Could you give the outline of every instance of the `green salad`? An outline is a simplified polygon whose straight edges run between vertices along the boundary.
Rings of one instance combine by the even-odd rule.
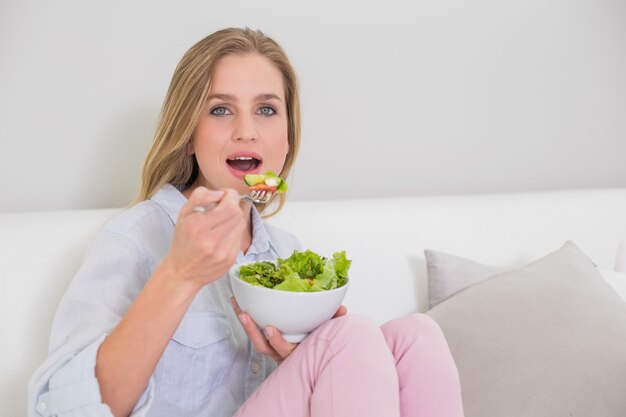
[[[302,252],[294,251],[292,255],[285,259],[279,258],[276,263],[267,261],[262,261],[240,266],[240,279],[254,285],[286,291],[307,292],[331,290],[342,286],[346,283],[351,260],[347,259],[344,251],[334,253],[331,258],[325,258],[309,250]]]

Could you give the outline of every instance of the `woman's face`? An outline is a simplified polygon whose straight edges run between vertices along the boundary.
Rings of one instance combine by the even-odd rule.
[[[229,187],[244,193],[248,190],[243,180],[244,174],[261,173],[270,170],[279,173],[282,169],[289,149],[287,111],[284,93],[283,79],[279,70],[267,59],[257,54],[229,55],[219,60],[214,70],[212,86],[206,103],[193,135],[189,149],[189,153],[195,153],[200,171],[197,184],[213,189]]]

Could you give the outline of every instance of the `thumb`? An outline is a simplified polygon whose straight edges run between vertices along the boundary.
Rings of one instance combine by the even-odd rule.
[[[212,206],[219,202],[224,196],[225,192],[221,190],[211,190],[202,186],[198,186],[191,194],[188,200],[181,209],[179,217],[185,216],[193,212],[195,207],[203,207]]]

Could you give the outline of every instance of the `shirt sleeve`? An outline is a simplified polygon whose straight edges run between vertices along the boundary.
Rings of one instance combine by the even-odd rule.
[[[94,240],[80,268],[63,297],[55,315],[50,336],[49,355],[33,375],[28,385],[28,417],[105,417],[113,416],[108,406],[102,403],[98,382],[95,376],[96,353],[106,337],[120,321],[150,276],[149,262],[138,246],[127,236],[109,231],[100,231]],[[154,382],[152,378],[131,416],[144,416],[153,398]]]

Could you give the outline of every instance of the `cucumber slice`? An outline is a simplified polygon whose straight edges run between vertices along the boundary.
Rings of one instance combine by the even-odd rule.
[[[252,186],[265,182],[266,176],[262,174],[246,174],[248,175],[244,175],[244,181],[247,185]]]

